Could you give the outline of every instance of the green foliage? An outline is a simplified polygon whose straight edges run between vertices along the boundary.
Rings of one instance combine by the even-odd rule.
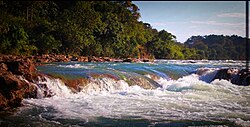
[[[1,50],[0,52],[3,54],[12,54],[19,55],[17,54],[27,55],[33,52],[37,48],[33,45],[30,45],[28,39],[28,35],[25,31],[22,26],[14,24],[11,24],[9,27],[9,31],[3,34],[1,34],[1,38],[0,42],[1,42],[0,48]]]
[[[243,60],[245,57],[245,46],[246,38],[244,38],[234,35],[230,36],[216,35],[209,35],[207,36],[193,36],[188,39],[185,43],[185,45],[191,48],[195,48],[198,52],[197,53],[199,54],[200,58],[214,59],[218,60],[220,59],[224,59]]]
[[[120,58],[132,57],[137,58],[154,58],[177,59],[229,59],[233,58],[238,59],[242,59],[242,54],[238,53],[244,48],[239,43],[245,40],[236,36],[227,37],[212,35],[203,37],[201,36],[194,36],[188,39],[185,45],[180,43],[176,42],[176,36],[164,30],[158,31],[151,27],[150,23],[144,23],[138,20],[140,16],[139,9],[132,1],[0,1],[0,53],[5,54],[13,54],[20,55],[47,54],[51,53],[77,55],[92,56],[106,56]]]

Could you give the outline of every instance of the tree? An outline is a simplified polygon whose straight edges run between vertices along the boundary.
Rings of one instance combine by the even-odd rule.
[[[190,48],[194,48],[198,51],[197,53],[202,57],[200,58],[217,59],[227,59],[240,60],[244,59],[245,56],[244,51],[245,53],[244,42],[244,38],[234,35],[230,36],[216,35],[207,35],[203,37],[201,36],[193,36],[187,40],[184,44]]]

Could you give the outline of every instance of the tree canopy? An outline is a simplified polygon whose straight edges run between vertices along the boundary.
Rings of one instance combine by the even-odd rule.
[[[246,50],[245,47],[246,39],[236,35],[229,36],[217,35],[208,35],[204,36],[193,36],[188,39],[184,44],[188,47],[190,48],[194,48],[199,52],[197,52],[200,58],[216,60],[230,59],[235,60],[244,60],[245,58],[245,54]]]
[[[119,58],[125,58],[129,57],[138,58],[154,58],[177,59],[201,59],[205,58],[212,59],[243,59],[244,53],[238,51],[244,51],[242,46],[244,38],[236,36],[219,36],[215,35],[201,36],[194,36],[190,38],[183,44],[176,41],[176,36],[165,30],[158,31],[149,24],[138,20],[140,16],[139,8],[132,1],[0,1],[0,54],[30,55],[39,54],[47,54],[52,53],[70,55],[97,56],[105,56]]]

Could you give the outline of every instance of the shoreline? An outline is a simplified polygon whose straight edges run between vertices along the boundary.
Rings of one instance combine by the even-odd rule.
[[[80,56],[62,55],[49,54],[46,54],[42,55],[38,55],[32,56],[36,63],[42,63],[59,62],[68,62],[72,61],[85,62],[152,62],[156,59],[146,58],[117,58],[105,57],[87,56]]]

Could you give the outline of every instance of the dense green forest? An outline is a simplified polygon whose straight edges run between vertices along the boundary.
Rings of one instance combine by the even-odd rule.
[[[184,44],[188,47],[193,48],[195,48],[200,58],[209,59],[217,59],[215,60],[224,59],[243,60],[245,59],[246,49],[245,45],[246,43],[246,39],[236,35],[229,36],[217,35],[209,35],[207,36],[193,36],[188,39]]]
[[[245,55],[244,42],[244,38],[236,36],[223,36],[211,35],[202,37],[200,36],[194,36],[190,38],[183,44],[176,41],[176,36],[164,30],[158,31],[149,24],[138,20],[140,17],[139,8],[130,1],[0,1],[0,54],[26,55],[47,54],[53,53],[57,54],[91,56],[105,56],[117,58],[125,58],[129,57],[138,58],[156,58],[179,59],[244,59]]]

